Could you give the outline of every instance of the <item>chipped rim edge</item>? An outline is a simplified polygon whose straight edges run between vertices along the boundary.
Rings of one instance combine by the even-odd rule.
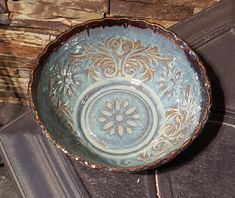
[[[139,172],[148,169],[153,169],[158,167],[164,164],[173,159],[189,146],[198,135],[199,135],[208,119],[211,105],[212,105],[212,101],[211,86],[208,75],[206,71],[205,67],[197,55],[188,45],[186,42],[176,36],[176,34],[166,29],[162,26],[156,23],[150,22],[140,19],[134,19],[126,17],[105,17],[107,18],[96,19],[90,20],[84,23],[79,24],[74,26],[70,28],[66,31],[61,33],[53,40],[47,44],[47,45],[38,57],[31,71],[28,89],[29,91],[29,104],[34,113],[34,116],[38,125],[42,128],[42,132],[57,148],[62,150],[63,152],[67,154],[73,159],[91,168],[106,170],[112,172]],[[145,165],[141,165],[130,167],[123,168],[123,167],[118,168],[112,167],[107,166],[103,164],[99,164],[91,163],[83,158],[66,150],[65,147],[56,142],[53,138],[49,130],[46,128],[41,120],[35,104],[33,98],[33,83],[37,73],[37,69],[40,68],[40,64],[44,55],[50,54],[49,47],[58,43],[58,46],[54,46],[53,49],[57,48],[64,43],[59,40],[66,36],[71,36],[75,34],[77,29],[87,26],[91,24],[99,23],[105,21],[120,21],[122,20],[125,22],[132,22],[141,23],[147,25],[150,29],[154,30],[153,27],[160,29],[164,33],[163,36],[173,38],[174,44],[178,46],[181,45],[183,46],[182,50],[183,50],[185,54],[190,54],[187,52],[193,52],[193,55],[190,55],[190,58],[194,58],[198,68],[199,68],[199,71],[195,71],[198,75],[202,77],[203,85],[203,89],[204,89],[208,99],[207,104],[204,108],[204,111],[201,117],[197,127],[192,134],[190,138],[185,141],[180,147],[168,153],[166,156]]]

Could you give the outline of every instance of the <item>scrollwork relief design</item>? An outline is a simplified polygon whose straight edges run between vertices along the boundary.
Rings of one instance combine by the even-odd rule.
[[[182,100],[175,107],[169,108],[166,112],[166,118],[167,122],[165,126],[161,130],[164,137],[169,138],[176,138],[176,140],[182,138],[182,137],[185,133],[185,132],[189,131],[193,128],[192,127],[196,125],[196,113],[199,107],[197,105],[193,97],[192,90],[192,88],[188,85],[184,88],[184,92]]]
[[[114,77],[119,76],[130,78],[136,78],[144,82],[152,79],[158,63],[163,61],[168,62],[172,60],[170,57],[160,54],[158,48],[150,45],[146,47],[143,46],[140,40],[135,41],[131,39],[123,38],[117,36],[109,39],[106,41],[101,41],[96,45],[84,46],[84,49],[81,54],[76,54],[71,57],[74,61],[86,62],[86,67],[88,71],[89,76],[97,81],[106,78],[110,78]]]
[[[195,101],[193,97],[191,85],[186,85],[184,91],[183,97],[181,101],[175,106],[170,108],[166,111],[165,116],[166,121],[164,125],[159,129],[159,132],[160,136],[156,139],[155,139],[151,142],[150,149],[146,150],[141,154],[140,159],[150,160],[155,159],[156,155],[160,156],[162,153],[172,149],[174,145],[181,141],[182,139],[186,138],[188,132],[192,130],[195,125],[197,124],[196,113],[199,109],[200,110]]]
[[[52,104],[55,105],[56,105],[53,109],[54,111],[57,115],[60,121],[65,124],[65,125],[73,134],[77,135],[75,128],[73,124],[72,117],[72,110],[71,110],[68,102],[62,102],[61,100],[57,100],[57,103]]]

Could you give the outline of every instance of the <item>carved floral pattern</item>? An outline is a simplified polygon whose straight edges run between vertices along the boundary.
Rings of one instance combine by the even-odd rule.
[[[180,68],[175,66],[175,65],[171,63],[162,68],[162,71],[160,76],[158,80],[159,85],[162,92],[163,96],[173,97],[180,88],[182,77],[182,73],[183,73]]]
[[[75,66],[72,64],[65,63],[66,65],[64,68],[59,70],[55,76],[49,78],[49,93],[50,101],[52,105],[52,111],[57,115],[60,122],[64,123],[64,126],[68,128],[74,135],[77,135],[76,129],[74,127],[72,119],[72,115],[69,102],[65,99],[60,98],[61,95],[68,97],[76,96],[80,83],[78,80],[78,72],[79,71],[75,70]],[[53,69],[55,69],[57,65],[52,65]]]
[[[154,140],[151,143],[151,149],[143,151],[145,152],[141,154],[141,159],[143,158],[150,161],[154,159],[156,155],[160,155],[164,152],[172,148],[174,144],[175,144],[179,143],[181,139],[183,139],[187,136],[188,132],[192,130],[194,126],[196,126],[197,123],[196,114],[200,109],[197,105],[194,98],[193,97],[192,93],[192,89],[190,85],[186,85],[185,88],[182,99],[175,107],[172,107],[167,110],[165,114],[166,124],[161,127],[159,131],[160,135],[160,137],[158,137]]]
[[[97,81],[106,78],[110,78],[114,77],[119,76],[130,78],[136,78],[142,81],[147,81],[152,79],[155,71],[156,67],[160,61],[166,61],[168,62],[173,59],[166,56],[161,55],[157,47],[153,47],[150,45],[146,47],[143,46],[140,40],[135,41],[127,38],[122,38],[117,36],[109,39],[106,41],[101,41],[96,45],[84,46],[84,49],[81,54],[76,55],[72,55],[72,59],[76,61],[86,62],[88,71],[89,76]]]
[[[71,65],[68,65],[68,67],[64,67],[63,69],[59,70],[57,76],[49,79],[50,89],[50,95],[55,95],[56,93],[54,92],[59,92],[63,94],[68,97],[70,97],[76,95],[77,88],[79,87],[80,83],[78,80],[78,73],[75,69],[75,67],[72,63]]]
[[[99,122],[103,124],[102,129],[106,131],[111,135],[115,134],[115,133],[119,135],[119,136],[123,136],[125,132],[126,133],[131,134],[133,133],[133,128],[137,127],[138,125],[136,121],[140,120],[142,116],[138,114],[136,110],[136,107],[130,105],[128,100],[122,101],[118,100],[117,98],[114,102],[106,101],[104,110],[101,110],[100,113],[101,113],[99,118],[98,119]]]
[[[74,127],[72,119],[72,115],[69,102],[64,99],[60,98],[59,95],[62,95],[68,97],[76,96],[77,94],[77,89],[79,88],[80,84],[78,80],[78,76],[79,74],[77,69],[76,71],[74,64],[70,63],[65,63],[66,65],[64,68],[59,70],[56,76],[49,78],[49,95],[52,106],[52,111],[57,115],[59,120],[74,134],[77,135],[76,129]],[[56,65],[53,65],[53,66],[55,70]]]

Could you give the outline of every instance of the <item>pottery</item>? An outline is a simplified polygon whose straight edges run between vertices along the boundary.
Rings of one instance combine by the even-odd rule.
[[[177,36],[158,25],[139,20],[120,18],[108,18],[99,20],[94,20],[74,27],[62,34],[49,44],[39,57],[31,75],[30,91],[32,102],[36,117],[44,132],[57,146],[62,149],[75,159],[93,168],[101,168],[113,171],[138,171],[150,168],[155,168],[173,158],[191,143],[194,138],[198,135],[206,121],[211,103],[210,84],[204,67],[195,53],[181,40]]]

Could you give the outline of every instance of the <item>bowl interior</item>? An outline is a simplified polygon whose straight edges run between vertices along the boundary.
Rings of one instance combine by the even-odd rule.
[[[153,26],[143,22],[124,19],[120,20],[107,20],[92,22],[85,25],[76,27],[61,36],[47,48],[39,60],[35,70],[32,86],[33,101],[39,117],[52,139],[76,158],[77,157],[89,164],[98,167],[107,167],[119,170],[138,167],[145,168],[149,165],[156,164],[171,157],[176,151],[180,149],[196,135],[205,119],[209,104],[208,82],[205,76],[205,71],[198,61],[197,56],[189,49],[185,43],[175,37],[172,33],[168,32],[157,26]]]

